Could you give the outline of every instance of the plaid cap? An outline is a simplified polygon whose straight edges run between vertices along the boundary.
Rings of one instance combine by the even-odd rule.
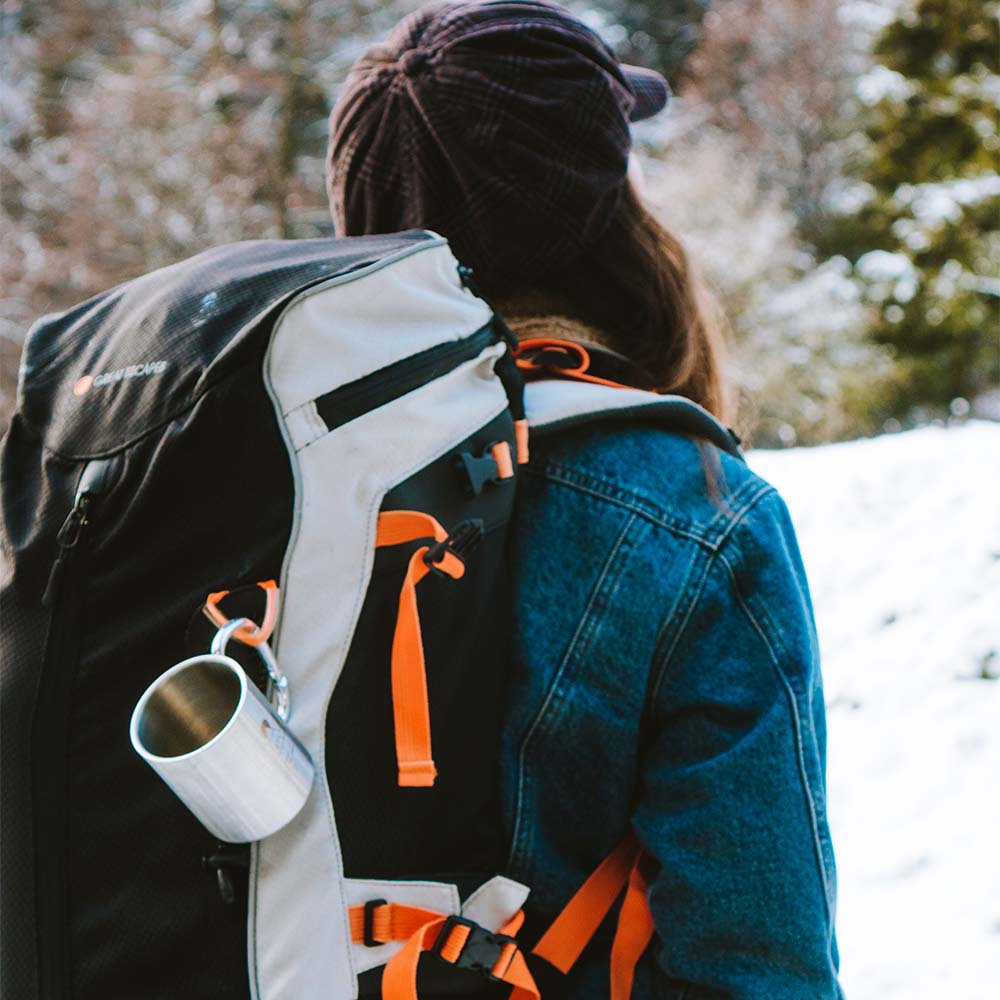
[[[541,274],[565,267],[602,236],[618,207],[625,181],[631,140],[628,123],[663,109],[670,93],[664,78],[655,72],[622,65],[596,33],[562,7],[547,0],[480,0],[430,4],[403,19],[383,42],[370,47],[353,66],[332,113],[327,175],[333,217],[339,233],[351,235],[428,228],[447,236],[458,258],[475,268],[484,287],[494,293],[529,284]]]

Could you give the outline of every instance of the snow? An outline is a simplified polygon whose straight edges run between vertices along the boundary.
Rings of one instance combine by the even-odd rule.
[[[849,1000],[993,1000],[1000,995],[1000,666],[1000,424],[973,422],[953,428],[928,428],[851,443],[748,454],[751,466],[779,489],[791,510],[811,585],[821,643],[828,715],[829,814],[839,873],[838,935],[843,985]]]
[[[902,74],[880,65],[876,65],[858,78],[855,87],[859,98],[865,105],[872,106],[883,100],[902,102],[912,95],[915,87]]]
[[[905,254],[898,252],[890,252],[882,250],[872,250],[859,257],[855,266],[860,276],[866,280],[873,281],[880,281],[899,280],[910,277],[916,272],[913,263]]]

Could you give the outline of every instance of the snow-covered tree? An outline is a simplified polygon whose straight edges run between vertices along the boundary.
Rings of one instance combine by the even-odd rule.
[[[328,113],[338,84],[360,50],[418,0],[162,0],[154,5],[114,0],[15,0],[0,10],[0,101],[0,225],[5,243],[0,260],[0,426],[10,411],[20,343],[30,322],[40,314],[64,308],[114,284],[215,245],[241,239],[313,236],[331,232],[323,175]]]
[[[683,237],[694,260],[718,298],[730,325],[730,371],[740,395],[739,431],[758,446],[781,446],[855,436],[871,429],[855,401],[866,398],[889,372],[885,352],[865,341],[865,311],[845,257],[818,261],[798,236],[797,220],[779,190],[763,185],[755,158],[747,152],[740,137],[705,126],[671,143],[645,164],[649,195],[662,222]]]
[[[844,250],[852,257],[866,297],[876,311],[873,340],[890,348],[899,364],[884,408],[896,415],[943,411],[954,401],[962,413],[970,400],[1000,384],[1000,177],[996,174],[1000,155],[1000,59],[999,4],[985,0],[916,0],[885,28],[874,47],[878,65],[861,81],[860,94],[870,105],[867,133],[871,148],[857,193],[860,207],[854,206],[842,229]]]

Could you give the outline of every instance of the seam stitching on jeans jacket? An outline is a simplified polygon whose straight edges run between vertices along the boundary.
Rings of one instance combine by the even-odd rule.
[[[772,486],[756,477],[749,479],[738,487],[728,498],[731,508],[725,512],[717,514],[708,524],[709,528],[721,524],[716,538],[701,532],[695,523],[680,521],[639,494],[630,492],[619,485],[595,476],[548,461],[542,470],[529,468],[526,472],[533,477],[560,484],[627,510],[678,536],[691,540],[714,552],[760,495],[773,490]],[[744,499],[747,493],[752,494]]]
[[[819,823],[805,762],[802,734],[802,723],[795,694],[780,662],[770,636],[760,623],[738,586],[734,570],[724,553],[720,553],[719,557],[728,572],[739,606],[766,647],[771,664],[785,693],[794,726],[796,759],[803,793],[808,807],[813,838],[813,848],[819,877],[823,887],[828,937],[832,931],[832,910],[831,887],[826,871],[819,834]]]
[[[755,490],[738,509],[734,509],[731,522],[725,527],[715,547],[710,548],[710,558],[706,560],[704,570],[697,582],[690,602],[666,649],[660,654],[659,650],[672,623],[682,606],[679,601],[673,608],[673,613],[666,618],[659,628],[653,653],[654,659],[651,670],[655,676],[650,692],[650,700],[647,710],[651,713],[676,648],[682,638],[703,591],[707,579],[711,572],[716,556],[721,555],[722,548],[731,536],[734,528],[763,497],[776,492],[770,484],[751,480],[734,493],[734,499],[751,484],[755,486]],[[687,587],[691,578],[690,568],[682,586]]]
[[[566,671],[577,654],[578,649],[586,649],[586,643],[580,645],[584,635],[592,634],[596,627],[598,617],[592,613],[598,599],[605,587],[605,581],[617,563],[617,575],[620,576],[622,569],[620,562],[616,558],[635,520],[634,512],[626,520],[607,556],[597,581],[588,599],[582,616],[564,655],[557,668],[541,705],[525,734],[518,751],[517,788],[514,825],[511,840],[510,868],[517,870],[522,860],[523,849],[520,842],[523,838],[522,828],[524,817],[524,799],[526,780],[528,750],[534,736],[549,713],[549,709]]]

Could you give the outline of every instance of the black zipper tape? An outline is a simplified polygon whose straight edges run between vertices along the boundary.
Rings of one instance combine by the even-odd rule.
[[[402,360],[347,384],[315,399],[315,407],[328,430],[332,430],[403,396],[427,383],[452,371],[463,363],[476,357],[491,344],[499,341],[490,323],[466,338],[436,346]]]
[[[51,611],[32,731],[32,788],[34,823],[36,903],[40,996],[45,1000],[68,997],[71,993],[66,840],[67,834],[68,722],[76,672],[81,596],[85,588],[81,575],[99,501],[111,489],[118,464],[117,458],[93,460],[84,467],[79,480],[72,507],[57,536],[58,551],[42,601]]]

